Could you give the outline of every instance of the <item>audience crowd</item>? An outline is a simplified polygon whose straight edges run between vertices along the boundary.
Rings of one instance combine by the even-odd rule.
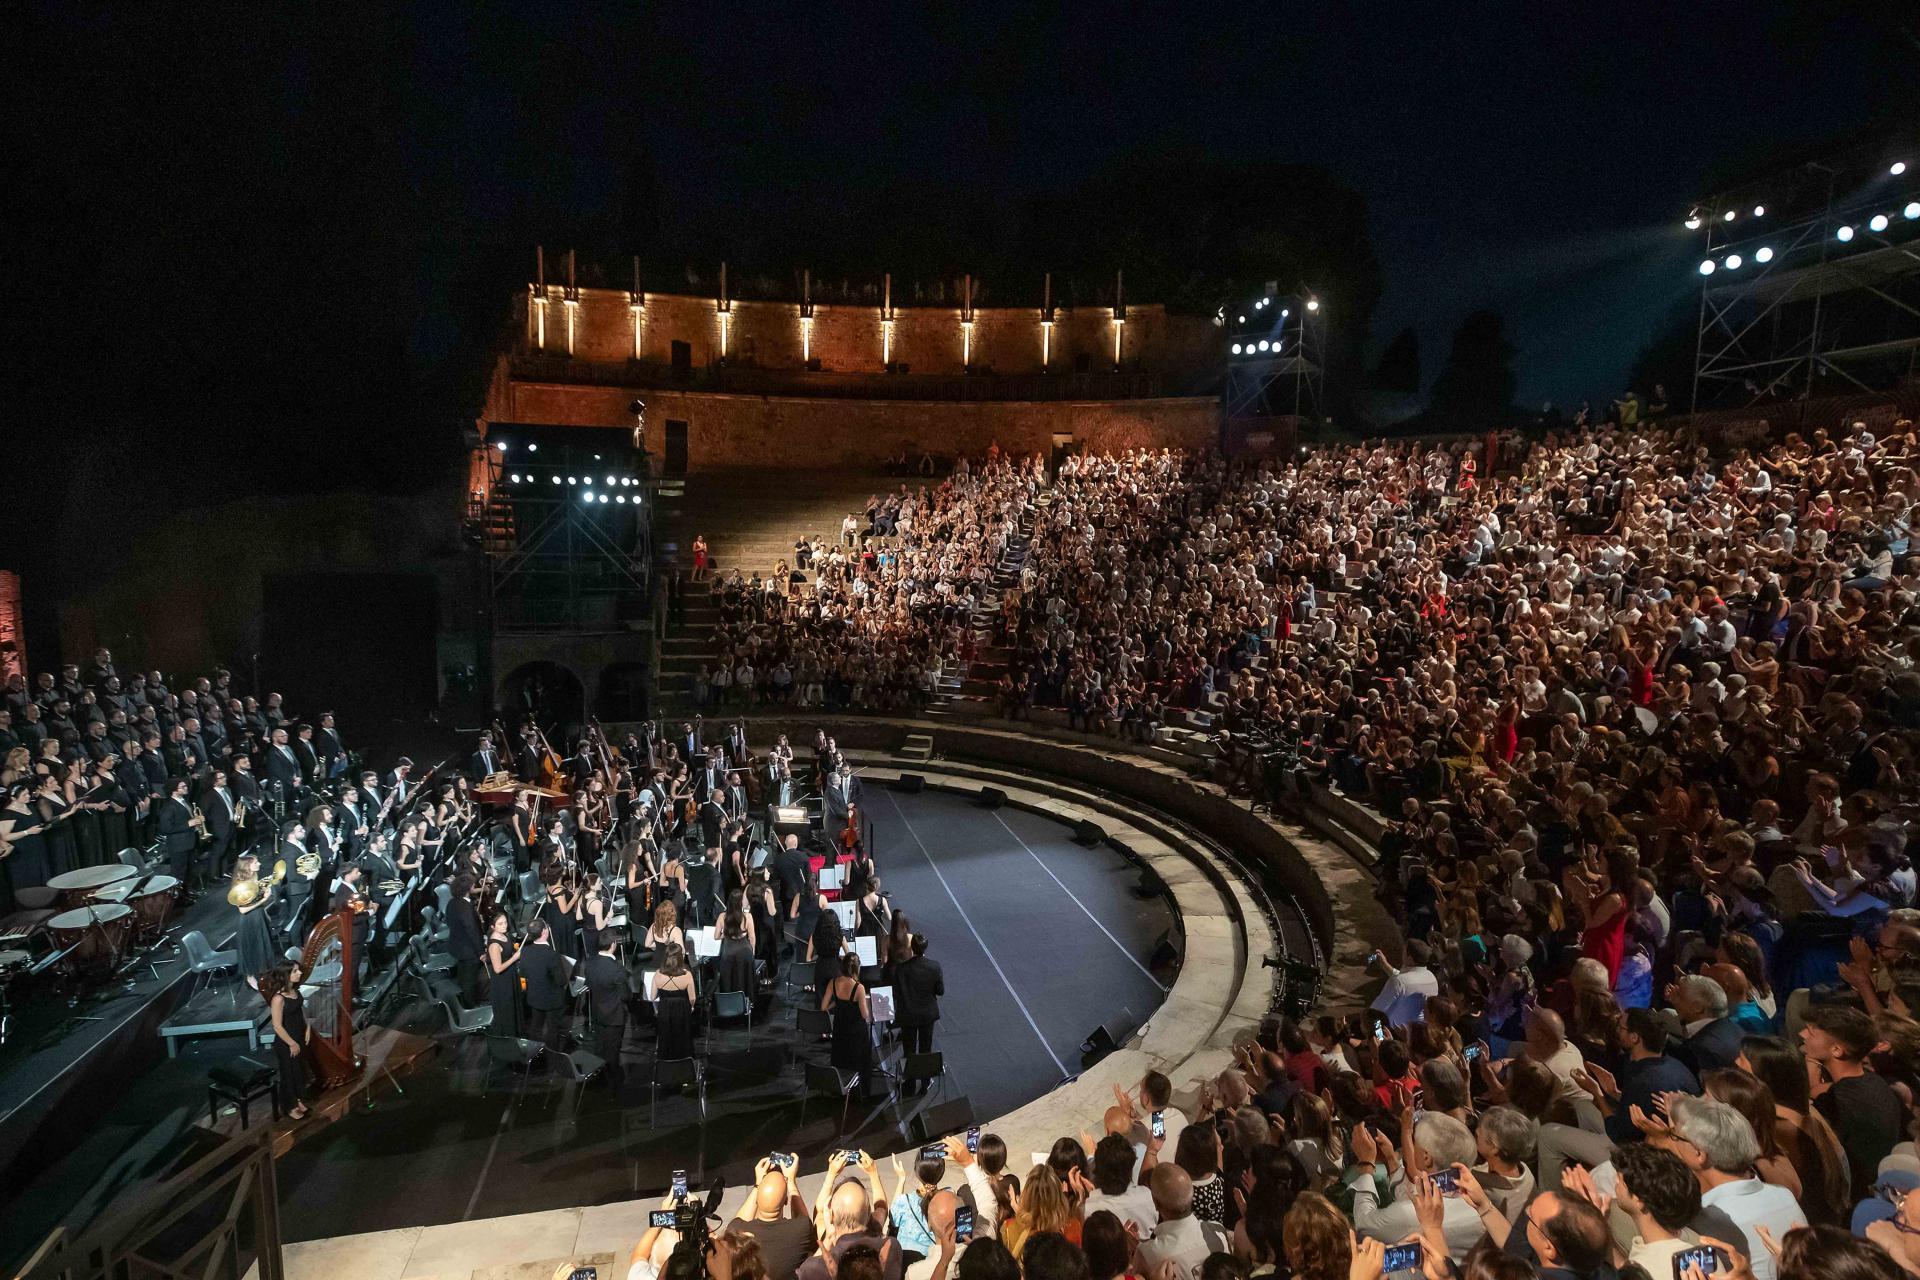
[[[1920,911],[1906,847],[1920,718],[1920,571],[1910,538],[1916,435],[1904,420],[1879,439],[1862,424],[1724,456],[1661,428],[1580,431],[1531,446],[1383,444],[1242,461],[1161,451],[1069,459],[1049,486],[1037,464],[994,461],[913,505],[896,566],[869,551],[826,575],[809,620],[790,622],[791,601],[736,611],[736,645],[799,651],[828,616],[866,638],[865,662],[883,668],[902,617],[947,631],[906,652],[954,660],[1003,546],[1029,547],[991,625],[1014,656],[1000,693],[1008,715],[1061,707],[1077,728],[1145,736],[1175,718],[1218,735],[1230,783],[1285,792],[1322,785],[1382,813],[1381,883],[1407,939],[1398,962],[1372,957],[1384,987],[1369,1010],[1273,1022],[1190,1097],[1151,1074],[1106,1113],[1104,1134],[1065,1136],[1030,1161],[991,1138],[926,1150],[886,1188],[872,1160],[835,1161],[791,1262],[811,1276],[1223,1280],[1270,1274],[1348,1280],[1419,1270],[1429,1279],[1875,1277],[1920,1274],[1920,1157],[1912,1142],[1920,1041]],[[750,1220],[730,1225],[730,1266],[784,1280]],[[770,1169],[754,1202],[784,1221],[809,1218]],[[832,705],[875,706],[872,693],[844,679]],[[861,582],[887,605],[862,618],[851,584]],[[636,1265],[674,1267],[655,1238]],[[959,1208],[974,1211],[970,1242],[953,1225]],[[979,531],[950,553],[943,530]]]

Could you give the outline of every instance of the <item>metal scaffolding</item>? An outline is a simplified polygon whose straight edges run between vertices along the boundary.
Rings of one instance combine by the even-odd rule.
[[[1273,285],[1261,296],[1249,302],[1227,304],[1224,314],[1228,336],[1223,398],[1227,421],[1288,416],[1313,421],[1322,415],[1326,353],[1326,312],[1318,293],[1305,288],[1282,295]]]

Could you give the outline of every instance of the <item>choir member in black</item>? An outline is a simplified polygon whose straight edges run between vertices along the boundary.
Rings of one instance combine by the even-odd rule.
[[[346,767],[346,752],[336,727],[333,712],[323,712],[318,718],[318,727],[315,731],[313,740],[322,765],[321,774],[323,781],[334,777]]]
[[[539,918],[547,924],[552,935],[552,944],[561,955],[574,956],[579,920],[580,894],[570,885],[560,867],[550,863],[543,869],[542,876],[546,896],[538,911]]]
[[[588,872],[578,914],[580,925],[580,951],[583,956],[595,954],[600,950],[603,936],[610,933],[609,925],[613,914],[611,903],[598,872]]]
[[[129,800],[129,826],[133,838],[129,843],[134,846],[142,844],[145,838],[143,834],[149,812],[153,788],[141,759],[144,750],[137,738],[126,743],[125,754],[115,771],[115,776]]]
[[[364,887],[364,871],[359,863],[347,862],[340,866],[329,904],[329,913],[352,910],[352,944],[356,962],[356,980],[364,973],[367,965],[367,947],[370,931],[371,913]]]
[[[628,1020],[627,1002],[630,992],[630,974],[614,954],[616,938],[610,931],[600,936],[598,949],[584,959],[581,973],[586,982],[590,1014],[595,1029],[597,1053],[605,1060],[607,1079],[617,1088],[621,1079],[620,1051],[624,1042]]]
[[[536,919],[529,927],[528,940],[521,953],[520,962],[529,1013],[527,1036],[552,1049],[559,1047],[569,995],[569,969],[554,947],[550,927],[544,919]]]
[[[50,871],[56,876],[80,867],[78,843],[73,820],[77,815],[65,778],[70,775],[69,766],[57,762],[49,771],[38,777],[36,802],[47,822],[45,831]]]
[[[4,905],[9,912],[13,910],[15,897],[21,889],[44,887],[51,875],[44,832],[45,820],[32,802],[32,788],[30,782],[20,781],[10,787],[5,808],[0,810],[0,858],[4,863],[7,890]]]
[[[821,996],[820,1008],[832,1015],[832,1035],[830,1061],[836,1068],[865,1075],[872,1067],[871,1013],[866,989],[859,977],[859,962],[857,956],[847,955],[840,960],[837,974],[827,982]]]
[[[264,765],[266,783],[280,799],[297,808],[303,780],[305,775],[298,758],[288,743],[288,735],[284,729],[274,729],[271,735],[271,745],[266,754]]]
[[[75,824],[80,846],[80,857],[83,865],[100,865],[116,861],[119,850],[128,847],[124,817],[125,809],[119,786],[113,775],[112,766],[115,756],[90,765],[78,803],[83,813]]]
[[[486,945],[479,916],[471,899],[476,883],[471,875],[463,872],[453,877],[447,913],[448,950],[455,960],[455,971],[463,1000],[470,1004],[479,1002],[482,992],[482,964]]]
[[[305,974],[296,963],[271,969],[261,977],[258,988],[269,1004],[274,1051],[278,1067],[277,1096],[282,1113],[287,1119],[298,1120],[307,1114],[305,1099],[309,1081],[306,1058],[311,1039],[299,985]]]
[[[721,944],[717,967],[716,990],[722,992],[746,992],[751,996],[755,990],[755,955],[751,920],[740,897],[736,897],[733,904],[723,916],[720,928]]]
[[[509,815],[509,826],[511,830],[516,871],[523,872],[529,868],[536,836],[534,820],[526,793],[522,791],[515,794],[513,808]]]
[[[663,1061],[689,1058],[693,1055],[692,1010],[696,995],[694,975],[688,966],[684,946],[670,942],[664,949],[662,961],[654,979],[654,997],[656,1013],[656,1060]]]
[[[279,962],[279,949],[275,946],[268,908],[274,897],[274,886],[258,879],[259,861],[252,855],[242,855],[236,862],[227,898],[239,912],[237,943],[239,969],[249,984],[258,988],[261,977]]]
[[[518,1038],[521,1026],[518,997],[520,978],[519,962],[523,953],[523,945],[512,942],[508,933],[508,913],[502,909],[494,912],[490,924],[486,953],[490,1000],[494,1014],[489,1030],[492,1034]]]
[[[171,872],[184,886],[189,883],[204,821],[202,817],[193,814],[187,798],[188,780],[182,777],[169,780],[164,789],[165,799],[159,807],[156,830]]]
[[[756,955],[765,966],[769,979],[777,976],[781,949],[782,927],[778,914],[772,884],[767,871],[763,868],[751,872],[744,898],[753,926]]]
[[[824,994],[840,970],[840,962],[844,946],[844,932],[838,915],[824,896],[817,894],[818,912],[809,941],[808,958],[814,965],[813,990]]]
[[[199,854],[199,871],[202,878],[210,883],[222,873],[234,842],[238,810],[235,792],[228,782],[228,773],[223,769],[215,767],[208,776],[210,784],[204,796],[201,810],[206,821],[205,830],[211,839],[201,847]]]

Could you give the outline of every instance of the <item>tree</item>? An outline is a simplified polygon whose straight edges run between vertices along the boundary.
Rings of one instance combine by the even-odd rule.
[[[1372,385],[1374,390],[1416,394],[1421,390],[1421,366],[1417,332],[1413,327],[1409,326],[1400,331],[1384,351],[1374,370]]]
[[[1456,331],[1449,356],[1434,385],[1432,411],[1436,420],[1455,429],[1478,429],[1510,416],[1516,381],[1512,366],[1513,348],[1504,335],[1504,320],[1497,311],[1482,309],[1468,315]]]

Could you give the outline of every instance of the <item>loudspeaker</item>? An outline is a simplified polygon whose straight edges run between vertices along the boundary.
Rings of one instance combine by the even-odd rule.
[[[1113,1052],[1128,1041],[1138,1029],[1138,1022],[1132,1018],[1130,1011],[1123,1011],[1123,1014],[1095,1028],[1081,1044],[1083,1070]]]
[[[894,784],[892,789],[905,793],[914,794],[923,792],[926,785],[925,777],[921,775],[902,773]]]
[[[1173,942],[1172,929],[1162,933],[1155,944],[1147,961],[1147,967],[1151,970],[1176,966],[1180,959],[1180,952]]]
[[[989,809],[997,809],[1003,806],[1007,800],[1005,792],[997,788],[982,786],[979,795],[979,800],[982,807]]]
[[[1086,847],[1095,847],[1104,841],[1106,837],[1103,829],[1093,822],[1086,820],[1080,820],[1076,825],[1076,829],[1074,837],[1075,842]]]
[[[924,1145],[957,1133],[963,1133],[976,1123],[969,1098],[963,1095],[920,1111],[911,1119],[910,1132],[914,1142]]]
[[[1161,897],[1167,894],[1168,886],[1150,866],[1141,866],[1138,880],[1131,892],[1137,898],[1145,900]]]

